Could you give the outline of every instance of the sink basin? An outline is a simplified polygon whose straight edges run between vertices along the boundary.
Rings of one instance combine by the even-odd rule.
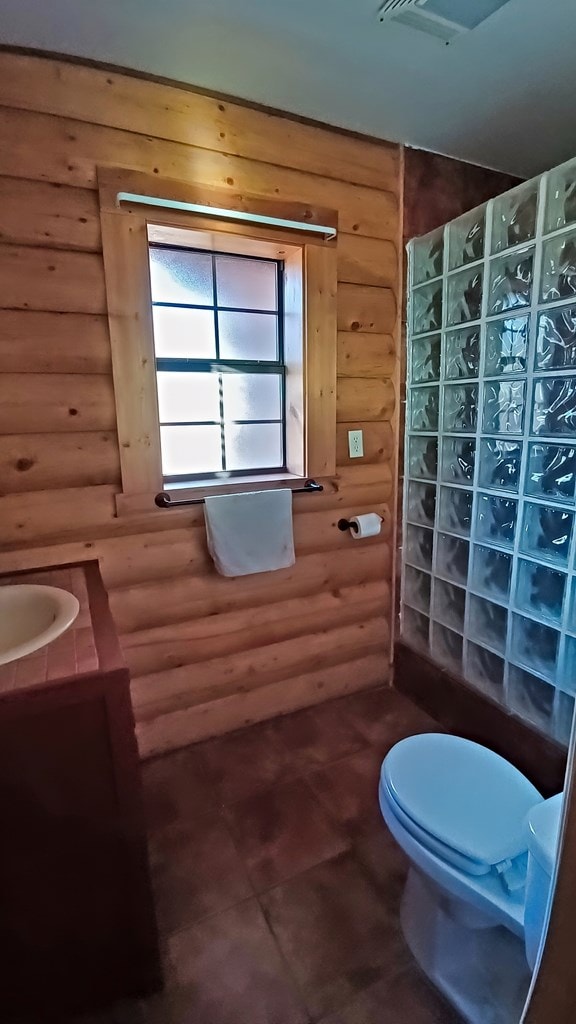
[[[79,603],[76,597],[63,589],[47,586],[30,584],[0,585],[0,665],[16,660],[41,648],[55,639],[71,626],[79,613]]]

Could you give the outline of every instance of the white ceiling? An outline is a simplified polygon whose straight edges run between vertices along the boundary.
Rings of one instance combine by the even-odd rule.
[[[0,40],[5,43],[91,58],[175,79],[311,117],[328,123],[425,148],[528,177],[576,154],[576,0],[512,0],[476,29],[446,45],[404,26],[378,23],[378,0],[67,0],[0,0]]]

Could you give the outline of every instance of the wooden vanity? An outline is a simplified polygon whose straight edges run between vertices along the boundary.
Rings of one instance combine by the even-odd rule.
[[[119,998],[149,994],[161,986],[160,959],[149,876],[138,757],[127,669],[123,660],[97,561],[0,577],[0,586],[16,583],[41,583],[69,590],[77,596],[81,608],[76,622],[62,636],[40,650],[0,668],[0,956],[2,979],[0,986],[0,1020],[24,1019],[57,1021],[69,1013],[99,1008]]]

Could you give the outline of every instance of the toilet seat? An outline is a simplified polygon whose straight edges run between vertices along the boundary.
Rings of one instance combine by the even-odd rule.
[[[422,734],[402,740],[391,749],[382,766],[381,783],[391,809],[405,829],[423,846],[458,869],[472,875],[484,875],[496,868],[505,872],[515,859],[526,853],[528,842],[527,813],[544,799],[525,776],[499,755],[471,741],[447,734]]]

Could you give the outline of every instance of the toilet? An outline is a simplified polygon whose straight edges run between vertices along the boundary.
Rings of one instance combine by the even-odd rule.
[[[410,867],[402,900],[401,923],[405,939],[421,968],[470,1024],[519,1024],[544,930],[556,855],[562,807],[562,793],[546,801],[524,775],[499,755],[476,743],[448,734],[420,734],[400,741],[388,752],[381,769],[379,796],[381,811],[388,828],[409,859]]]

